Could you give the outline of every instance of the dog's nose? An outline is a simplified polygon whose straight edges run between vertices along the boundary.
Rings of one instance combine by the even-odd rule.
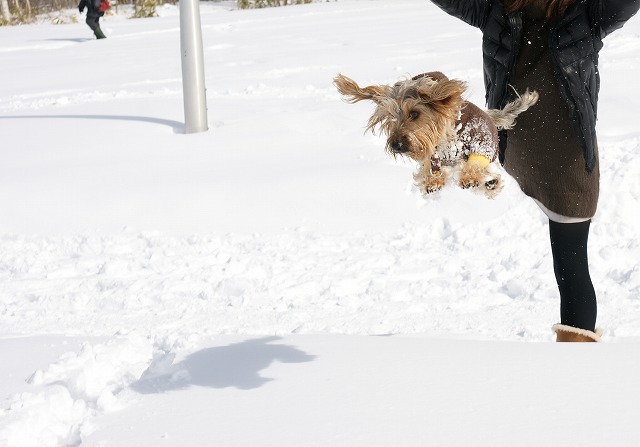
[[[391,147],[394,152],[403,153],[408,151],[408,147],[404,146],[402,142],[398,140],[396,140],[391,142]]]

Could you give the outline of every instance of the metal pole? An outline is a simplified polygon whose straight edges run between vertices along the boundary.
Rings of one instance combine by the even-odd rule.
[[[180,0],[180,32],[183,90],[185,118],[185,133],[194,133],[208,130],[205,85],[203,47],[199,5],[198,0]]]

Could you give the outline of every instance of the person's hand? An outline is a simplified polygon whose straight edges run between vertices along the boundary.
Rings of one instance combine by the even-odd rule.
[[[79,12],[82,13],[83,13],[86,4],[85,0],[83,0],[79,3],[78,8]]]

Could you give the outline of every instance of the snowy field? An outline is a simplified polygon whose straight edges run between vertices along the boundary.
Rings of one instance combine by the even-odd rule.
[[[277,447],[549,446],[639,446],[640,344],[640,132],[637,122],[640,95],[634,86],[640,66],[640,17],[607,39],[601,58],[602,84],[598,128],[602,168],[601,202],[590,236],[591,271],[599,299],[599,321],[606,343],[595,345],[554,345],[550,326],[558,320],[559,306],[544,216],[509,178],[503,193],[493,201],[452,186],[426,201],[411,187],[414,164],[385,156],[383,138],[363,133],[372,105],[344,103],[330,82],[340,72],[364,84],[385,83],[434,69],[469,82],[469,100],[484,105],[479,32],[444,14],[426,0],[342,0],[301,6],[239,11],[229,2],[201,3],[205,58],[209,131],[184,135],[178,8],[162,7],[159,18],[131,20],[123,13],[102,19],[107,40],[95,41],[82,16],[76,24],[0,27],[0,447],[198,447],[202,446]]]

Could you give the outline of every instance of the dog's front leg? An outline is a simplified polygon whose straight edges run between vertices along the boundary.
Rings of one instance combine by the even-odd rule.
[[[460,187],[467,189],[468,188],[474,188],[479,187],[485,176],[490,162],[489,158],[480,154],[472,153],[464,164],[463,164],[460,172],[459,183]]]
[[[502,188],[502,183],[500,175],[489,171],[490,159],[483,155],[474,153],[470,155],[468,159],[464,164],[460,172],[459,185],[463,188],[481,188],[488,198],[493,198],[499,193]]]
[[[440,169],[433,169],[431,163],[425,162],[419,166],[418,170],[414,175],[414,181],[416,186],[423,196],[436,192],[443,188],[446,180],[444,171]]]

